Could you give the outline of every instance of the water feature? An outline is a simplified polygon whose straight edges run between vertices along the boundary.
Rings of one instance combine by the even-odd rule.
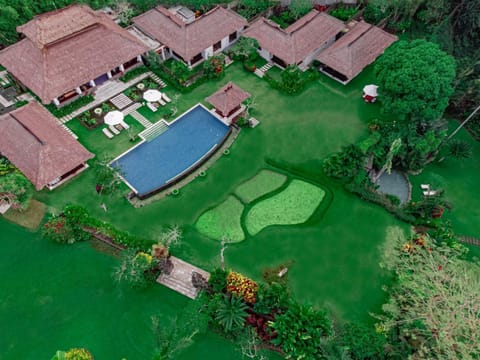
[[[385,194],[393,195],[399,198],[402,204],[406,203],[410,197],[409,185],[408,180],[405,174],[397,170],[393,170],[390,175],[386,172],[381,175],[378,181],[378,187],[377,192]]]

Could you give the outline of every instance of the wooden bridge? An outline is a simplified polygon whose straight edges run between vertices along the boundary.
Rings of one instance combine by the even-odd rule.
[[[192,299],[195,299],[199,290],[193,286],[192,280],[192,276],[194,272],[198,273],[208,280],[211,274],[184,261],[173,256],[169,258],[173,266],[173,269],[169,274],[163,273],[157,278],[157,282]]]
[[[472,245],[480,247],[480,239],[473,237],[468,236],[464,236],[460,235],[459,237],[458,235],[458,241],[465,244]]]

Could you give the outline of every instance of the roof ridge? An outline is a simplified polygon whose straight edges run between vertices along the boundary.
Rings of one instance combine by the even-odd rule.
[[[297,31],[301,29],[311,22],[314,19],[318,16],[322,14],[323,13],[321,13],[315,9],[313,9],[308,13],[306,14],[302,17],[298,19],[293,23],[286,28],[285,30],[288,34],[292,34]],[[305,20],[305,22],[298,27],[291,31],[289,31],[287,30],[308,15],[313,12],[315,12],[315,15],[310,17],[309,19]]]
[[[16,116],[16,113],[19,111],[14,111],[10,113],[10,116],[16,121],[31,135],[32,135],[35,140],[42,145],[46,145],[44,141],[43,141],[26,125],[20,118]]]
[[[367,23],[364,23],[368,25],[368,27],[359,34],[361,35],[358,36],[349,43],[348,42],[347,47],[351,47],[353,45],[368,32],[373,29],[375,28],[375,26],[371,24]],[[358,24],[362,24],[360,22],[355,26],[358,26]]]

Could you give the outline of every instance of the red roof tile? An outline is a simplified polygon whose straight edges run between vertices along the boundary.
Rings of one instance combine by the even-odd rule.
[[[226,115],[236,108],[241,105],[243,101],[250,97],[251,95],[232,82],[228,82],[225,86],[204,100],[208,102],[214,106],[218,110],[223,114]]]
[[[133,19],[135,26],[147,34],[168,47],[174,51],[187,61],[235,31],[239,30],[247,25],[247,21],[242,17],[234,12],[218,6],[189,23],[185,23],[174,14],[164,7],[159,6]]]
[[[343,22],[326,14],[313,10],[284,30],[279,25],[272,21],[265,18],[261,18],[254,22],[250,26],[242,35],[257,39],[261,48],[282,59],[288,64],[296,64],[303,60],[310,54],[324,45],[329,40],[345,28]]]
[[[15,166],[19,168],[34,185],[36,189],[40,190],[49,183],[85,162],[94,156],[72,137],[45,108],[36,102],[32,102],[7,114],[0,116],[0,153],[8,158]]]
[[[325,50],[321,52],[317,58],[322,63],[351,79],[358,75],[364,68],[376,60],[384,51],[388,47],[397,40],[396,36],[388,33],[379,28],[362,21],[355,24],[346,34]]]
[[[49,103],[55,98],[93,79],[149,50],[147,46],[128,32],[117,25],[103,13],[96,12],[85,6],[73,5],[66,8],[38,16],[17,29],[25,34],[26,38],[0,52],[0,62],[9,72],[41,98],[42,102]]]

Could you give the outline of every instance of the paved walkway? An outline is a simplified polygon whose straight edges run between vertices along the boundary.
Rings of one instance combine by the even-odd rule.
[[[131,99],[124,94],[122,93],[120,93],[120,94],[110,99],[110,101],[116,108],[120,110],[125,108],[133,103],[132,99]]]
[[[111,80],[104,84],[98,87],[95,93],[95,97],[94,101],[89,103],[84,106],[61,118],[59,120],[62,124],[67,122],[72,119],[84,112],[93,108],[107,101],[111,98],[146,78],[150,76],[151,72],[146,72],[131,80],[125,83],[118,80]]]
[[[143,126],[146,128],[148,128],[152,126],[153,124],[136,110],[132,111],[129,115],[130,115],[136,120]]]
[[[157,282],[171,289],[192,299],[195,299],[198,294],[199,290],[192,285],[192,275],[194,271],[200,274],[207,280],[209,279],[210,275],[209,273],[182,260],[172,256],[168,259],[172,262],[173,268],[170,274],[163,273],[157,278]]]
[[[457,237],[459,242],[471,245],[479,246],[480,248],[480,239],[468,236],[463,236],[461,235]]]

